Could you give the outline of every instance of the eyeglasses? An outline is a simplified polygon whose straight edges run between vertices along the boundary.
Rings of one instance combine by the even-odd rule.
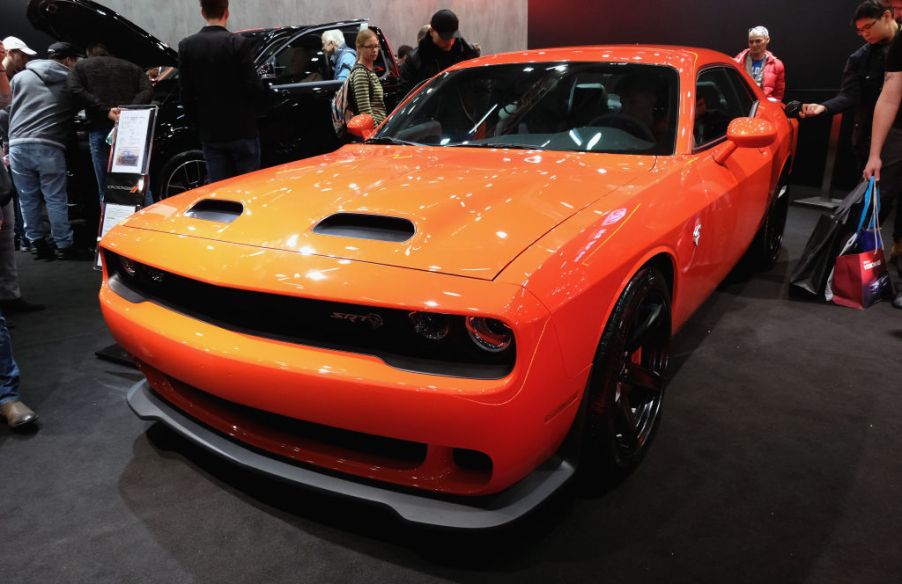
[[[379,44],[371,44],[369,45],[363,45],[362,48],[367,49],[378,49],[380,48]]]
[[[861,35],[870,31],[874,25],[876,25],[879,19],[875,19],[868,24],[856,29],[856,34]]]

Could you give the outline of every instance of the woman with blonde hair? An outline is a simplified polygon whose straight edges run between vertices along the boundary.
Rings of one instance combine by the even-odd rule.
[[[349,85],[351,101],[353,108],[357,114],[370,114],[378,126],[386,116],[386,108],[384,102],[383,88],[378,77],[373,71],[375,62],[379,55],[380,46],[379,39],[371,29],[363,29],[357,34],[356,45],[358,59],[349,76]]]

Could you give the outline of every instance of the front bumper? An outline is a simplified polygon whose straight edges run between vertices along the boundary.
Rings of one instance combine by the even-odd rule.
[[[222,436],[189,418],[154,394],[147,380],[136,383],[129,391],[127,398],[130,408],[142,419],[159,421],[186,438],[234,464],[287,482],[389,508],[406,521],[431,526],[461,529],[482,529],[498,527],[514,521],[530,512],[568,481],[574,475],[574,467],[567,461],[555,456],[513,486],[498,494],[478,497],[455,497],[451,498],[417,494],[387,486],[376,486],[325,474],[258,453]]]

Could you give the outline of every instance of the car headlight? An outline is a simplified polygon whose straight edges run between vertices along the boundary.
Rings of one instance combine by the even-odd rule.
[[[443,314],[423,312],[412,312],[408,315],[415,332],[429,340],[437,341],[446,338],[450,331],[451,322],[449,316]]]
[[[500,352],[506,350],[510,345],[513,339],[513,334],[510,328],[502,322],[496,319],[481,317],[471,317],[466,318],[465,322],[467,331],[471,340],[481,349],[490,352]]]
[[[128,277],[134,277],[137,270],[137,266],[136,262],[128,258],[122,256],[118,256],[119,262],[122,269]]]

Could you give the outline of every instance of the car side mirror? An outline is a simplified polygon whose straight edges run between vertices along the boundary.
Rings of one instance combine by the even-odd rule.
[[[360,138],[367,139],[373,134],[375,127],[375,121],[371,114],[360,114],[351,118],[347,124],[347,129],[350,134]]]
[[[763,148],[769,146],[776,140],[777,134],[775,126],[768,120],[744,117],[731,120],[727,130],[727,146],[716,154],[714,158],[717,163],[723,165],[737,148]]]

